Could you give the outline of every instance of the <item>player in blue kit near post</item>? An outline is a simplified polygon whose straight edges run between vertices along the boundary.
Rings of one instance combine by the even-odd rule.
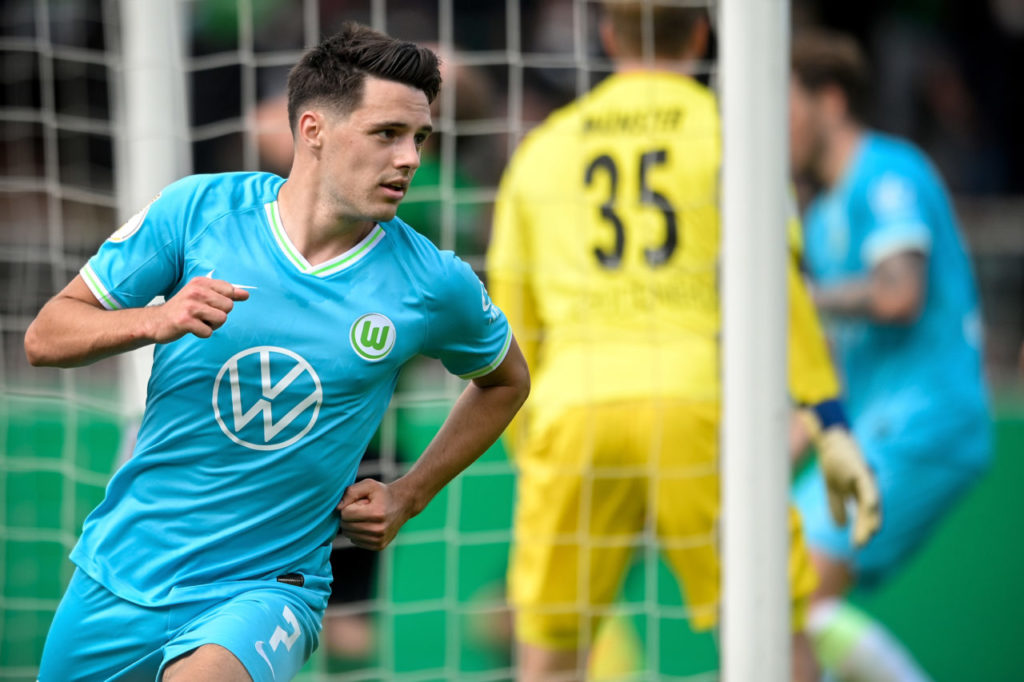
[[[292,677],[315,648],[331,579],[328,557],[338,528],[358,546],[381,550],[413,515],[499,436],[530,390],[527,368],[506,321],[467,264],[439,250],[394,215],[419,164],[419,149],[431,130],[429,104],[440,88],[437,57],[428,50],[351,23],[303,56],[289,76],[289,115],[295,139],[294,164],[287,180],[261,172],[188,177],[167,187],[150,205],[111,236],[68,286],[44,306],[25,336],[26,354],[35,365],[75,366],[149,343],[157,344],[146,409],[134,455],[111,479],[105,499],[90,515],[71,557],[77,568],[55,617],[44,649],[39,680],[285,680]],[[448,370],[470,381],[437,435],[408,473],[387,485],[369,479],[353,484],[357,465],[388,404],[400,366],[419,353],[439,358]],[[160,306],[144,307],[158,294],[167,300]]]
[[[830,321],[837,363],[844,378],[848,410],[854,433],[877,477],[883,504],[883,524],[878,534],[859,550],[851,545],[849,529],[832,525],[821,477],[816,471],[798,482],[794,494],[821,581],[807,623],[824,668],[842,680],[897,680],[905,682],[928,679],[923,670],[885,628],[841,600],[854,583],[876,585],[918,548],[957,499],[980,477],[990,459],[991,439],[987,392],[983,377],[980,318],[974,277],[943,182],[924,155],[909,143],[865,128],[866,65],[855,43],[844,35],[807,34],[794,42],[792,56],[791,115],[791,153],[794,170],[821,187],[805,216],[805,258],[816,289],[816,302]]]

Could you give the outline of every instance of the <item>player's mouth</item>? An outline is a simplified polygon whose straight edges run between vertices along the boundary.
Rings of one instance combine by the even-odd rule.
[[[403,198],[408,188],[408,183],[400,181],[394,181],[396,182],[381,183],[380,186],[389,197],[398,200]]]

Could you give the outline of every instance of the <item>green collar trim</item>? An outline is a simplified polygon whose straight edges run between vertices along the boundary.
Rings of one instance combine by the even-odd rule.
[[[373,228],[360,242],[345,252],[326,262],[313,267],[292,243],[282,226],[279,210],[278,201],[265,204],[265,209],[273,237],[281,250],[289,261],[302,273],[320,277],[326,277],[352,266],[366,256],[385,236],[386,232],[379,224],[375,224]]]

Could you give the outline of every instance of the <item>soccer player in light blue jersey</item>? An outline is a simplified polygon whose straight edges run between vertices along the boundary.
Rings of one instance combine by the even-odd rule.
[[[315,648],[331,579],[328,557],[338,528],[358,546],[380,550],[441,488],[493,443],[522,403],[529,389],[528,371],[507,323],[467,264],[432,244],[394,216],[419,164],[419,149],[432,129],[429,105],[441,85],[434,53],[352,23],[303,56],[289,76],[289,116],[295,139],[294,163],[287,180],[262,172],[187,177],[167,187],[151,204],[110,237],[67,287],[44,306],[26,334],[26,353],[33,365],[76,366],[150,343],[156,344],[146,409],[134,455],[112,478],[104,501],[90,514],[71,557],[77,568],[47,636],[39,678],[43,682],[77,680],[285,680],[292,677]],[[390,400],[400,366],[419,353],[435,357],[469,383],[435,438],[407,474],[387,485],[369,479],[353,484],[357,465]],[[158,295],[167,302],[146,307]]]
[[[795,495],[821,581],[808,622],[824,667],[843,680],[898,680],[905,682],[927,679],[925,672],[884,628],[841,600],[854,583],[878,584],[919,547],[942,517],[987,467],[991,445],[987,392],[983,377],[978,299],[971,267],[944,184],[925,156],[909,143],[865,128],[866,66],[854,41],[842,35],[809,34],[795,40],[792,56],[791,115],[791,154],[794,172],[809,178],[822,189],[809,206],[805,219],[805,257],[820,309],[830,318],[836,360],[844,379],[848,409],[854,432],[877,477],[883,503],[881,531],[861,549],[852,547],[848,528],[834,526],[829,518],[824,488],[817,471],[797,483]]]

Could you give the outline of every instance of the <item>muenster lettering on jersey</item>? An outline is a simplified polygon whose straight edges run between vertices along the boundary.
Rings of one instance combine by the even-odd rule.
[[[644,134],[654,132],[667,132],[678,128],[684,119],[684,111],[679,108],[670,108],[639,111],[617,111],[603,112],[598,115],[585,117],[583,121],[583,133],[615,133]]]

